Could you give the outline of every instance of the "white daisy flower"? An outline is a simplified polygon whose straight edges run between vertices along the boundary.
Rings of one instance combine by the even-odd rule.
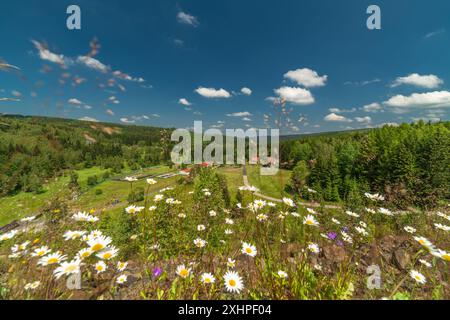
[[[156,184],[158,182],[154,179],[150,178],[146,180],[147,182],[147,184],[152,185]]]
[[[42,247],[35,249],[33,253],[31,255],[34,257],[42,257],[50,253],[52,251],[46,246],[42,246]]]
[[[201,282],[205,284],[211,284],[215,282],[215,277],[210,273],[203,273],[201,276]]]
[[[0,235],[0,241],[4,241],[9,240],[13,238],[17,235],[18,231],[16,230],[12,230],[14,231],[11,231],[7,233]]]
[[[295,205],[294,201],[292,199],[284,197],[282,200],[284,204],[290,207],[294,207]]]
[[[257,251],[256,247],[252,245],[245,242],[243,242],[241,251],[242,253],[247,255],[251,257],[255,257],[257,253]]]
[[[121,272],[122,272],[127,268],[128,264],[128,262],[120,262],[120,260],[117,264],[117,270]]]
[[[101,235],[103,236],[101,236],[91,239],[88,240],[87,243],[92,251],[94,252],[98,252],[104,249],[109,245],[111,244],[112,240],[110,237],[108,237]]]
[[[145,208],[141,206],[137,206],[131,205],[132,206],[128,206],[125,210],[127,213],[132,214],[138,213],[142,211]]]
[[[310,243],[307,248],[309,248],[307,249],[313,253],[317,254],[321,251],[320,250],[319,246],[315,243]]]
[[[279,270],[277,273],[280,278],[285,279],[289,276],[288,275],[285,271]]]
[[[405,226],[404,229],[406,232],[413,234],[417,231],[416,229],[410,226]]]
[[[227,263],[227,267],[232,268],[234,268],[236,264],[235,265],[236,261],[230,258],[228,258]]]
[[[107,266],[104,261],[101,261],[97,262],[94,266],[95,271],[96,269],[97,274],[99,274],[105,272],[107,268]]]
[[[54,274],[57,280],[58,279],[64,275],[68,275],[80,273],[80,269],[81,261],[82,260],[76,259],[69,262],[64,262],[60,263],[60,266],[54,270]]]
[[[424,275],[419,272],[415,270],[411,270],[410,273],[411,278],[412,278],[417,282],[421,284],[425,284],[426,283],[426,279]]]
[[[206,246],[207,243],[208,242],[200,238],[198,238],[194,240],[194,245],[199,248],[202,248]]]
[[[85,248],[81,249],[77,254],[77,257],[82,260],[87,258],[91,256],[93,252],[90,248]]]
[[[314,217],[315,216],[309,215],[307,215],[303,220],[303,224],[311,226],[319,226],[319,224]]]
[[[224,284],[228,292],[235,293],[240,293],[244,287],[244,285],[242,279],[237,272],[232,271],[228,271],[224,276]]]
[[[119,275],[121,276],[117,277],[116,282],[118,284],[124,284],[127,280],[127,276],[125,275]]]
[[[55,252],[57,253],[52,253],[43,257],[38,261],[38,265],[46,266],[51,265],[57,264],[67,259],[67,256],[62,254],[61,252]]]
[[[203,231],[206,229],[205,225],[201,224],[197,226],[197,231],[200,231],[198,232]]]
[[[181,277],[183,278],[187,278],[190,274],[191,273],[191,269],[190,268],[186,268],[185,265],[179,265],[176,270],[176,274]]]
[[[96,255],[99,259],[108,260],[110,260],[117,256],[119,250],[118,249],[114,247],[110,247],[103,250]]]
[[[348,211],[347,209],[346,214],[353,217],[360,217],[360,215],[357,215],[359,214],[353,212],[349,210]]]
[[[74,231],[68,230],[70,231],[65,232],[63,236],[66,241],[73,240],[77,240],[75,239],[81,238],[88,232],[84,231]]]

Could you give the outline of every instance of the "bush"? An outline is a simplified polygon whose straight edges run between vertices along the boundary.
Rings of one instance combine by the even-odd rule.
[[[144,200],[145,192],[144,188],[142,187],[138,187],[134,189],[133,190],[128,196],[127,201],[130,203],[134,203],[139,202]]]
[[[96,175],[92,175],[94,176],[89,176],[87,180],[88,187],[89,186],[94,186],[98,184],[98,179]]]
[[[95,191],[95,195],[102,195],[103,194],[103,190],[101,189],[96,189]]]

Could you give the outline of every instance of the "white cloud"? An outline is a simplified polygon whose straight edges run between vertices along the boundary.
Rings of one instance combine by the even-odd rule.
[[[362,107],[362,110],[366,112],[370,112],[374,113],[382,110],[382,106],[378,103],[373,103],[366,105]]]
[[[334,113],[329,113],[324,119],[325,121],[332,122],[352,122],[352,120],[340,115],[338,115]]]
[[[230,98],[231,96],[231,94],[227,91],[224,89],[217,89],[211,88],[200,87],[194,91],[196,92],[200,95],[207,98]]]
[[[348,81],[343,84],[346,85],[363,86],[365,86],[371,84],[377,83],[382,81],[381,80],[377,78],[373,78],[375,79],[354,82]]]
[[[177,20],[179,23],[186,24],[196,27],[199,25],[198,19],[194,16],[184,12],[180,11],[177,15]]]
[[[435,75],[429,74],[431,75],[420,75],[416,73],[413,73],[409,75],[404,77],[398,77],[391,85],[391,87],[396,87],[402,85],[409,85],[430,89],[436,88],[443,84],[443,80],[438,77]]]
[[[242,94],[250,96],[252,94],[252,90],[250,88],[244,87],[241,89],[241,92]]]
[[[307,88],[316,87],[320,87],[325,85],[328,77],[327,75],[319,76],[317,72],[313,70],[306,68],[302,68],[304,69],[299,69],[287,72],[284,77],[293,81],[297,82],[298,85],[301,85]]]
[[[446,91],[433,91],[435,92],[421,93],[413,93],[411,96],[397,95],[384,102],[384,104],[390,107],[400,108],[427,107],[431,108],[444,107],[450,107],[450,92]]]
[[[445,33],[446,30],[444,29],[440,29],[429,33],[425,35],[425,39],[426,37],[427,39],[440,34]]]
[[[91,117],[84,116],[86,117],[79,118],[80,121],[95,122],[100,122],[96,119]]]
[[[112,111],[114,110],[108,109],[107,108],[106,113],[112,116],[113,116],[116,114]]]
[[[113,75],[119,78],[124,80],[136,82],[141,83],[146,82],[144,81],[146,80],[141,77],[133,77],[127,74],[117,70],[113,72]]]
[[[331,108],[330,107],[329,112],[334,113],[350,113],[358,111],[355,109],[357,108],[345,109],[335,108]]]
[[[87,56],[80,56],[77,58],[77,62],[84,65],[89,68],[103,73],[107,73],[108,72],[110,68],[102,63],[98,60],[94,58]]]
[[[68,58],[64,57],[64,55],[59,55],[54,53],[47,49],[45,45],[35,40],[31,40],[31,41],[39,52],[39,55],[42,60],[44,60],[52,62],[58,64],[62,66],[66,66],[67,63],[70,62]]]
[[[191,103],[186,99],[184,98],[180,98],[178,102],[180,104],[186,106],[190,106],[193,104]]]
[[[79,106],[84,104],[83,102],[75,98],[72,98],[68,100],[69,105],[70,104]]]
[[[273,91],[288,102],[299,105],[307,105],[311,104],[315,102],[315,100],[310,91],[306,89],[295,87],[282,87]]]
[[[355,117],[355,120],[359,123],[370,124],[372,121],[371,117],[367,116],[363,117]]]
[[[248,121],[246,122],[253,121],[251,119],[247,117],[243,117],[242,120],[244,121]]]
[[[132,124],[136,122],[134,120],[130,120],[127,118],[121,118],[120,121],[127,124]]]
[[[242,111],[244,112],[234,112],[236,113],[227,114],[227,116],[232,117],[248,117],[253,115],[251,113],[247,111]]]
[[[10,98],[0,98],[0,102],[18,102],[22,101],[20,99]]]

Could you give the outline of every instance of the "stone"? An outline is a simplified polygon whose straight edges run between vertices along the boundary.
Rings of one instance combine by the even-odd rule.
[[[411,258],[409,254],[406,250],[402,249],[397,249],[393,254],[393,260],[398,269],[402,270],[406,270],[411,261]]]

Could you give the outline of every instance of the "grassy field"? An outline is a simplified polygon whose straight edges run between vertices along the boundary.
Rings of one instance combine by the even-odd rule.
[[[287,170],[280,169],[276,175],[272,176],[260,176],[260,170],[258,166],[247,166],[247,172],[249,183],[259,188],[262,194],[273,197],[278,198],[282,198],[284,191],[284,187],[289,181],[291,172]]]
[[[62,176],[49,181],[44,187],[44,192],[40,194],[21,192],[16,195],[8,197],[0,198],[0,226],[6,225],[14,220],[22,218],[34,214],[51,200],[56,197],[66,198],[70,197],[68,186],[70,180],[70,176]],[[80,197],[73,202],[74,208],[78,208],[81,210],[87,210],[93,208],[99,208],[108,206],[115,198],[122,202],[126,200],[130,188],[129,183],[113,180],[114,177],[106,180],[93,187],[87,185],[88,177],[96,175],[100,178],[107,170],[97,167],[75,171],[78,175],[78,180],[82,193]],[[157,166],[159,167],[146,168],[137,172],[133,172],[126,170],[119,176],[122,177],[133,174],[160,174],[172,171],[166,166]],[[176,178],[171,178],[167,179],[163,179],[159,185],[163,187],[172,184]],[[136,187],[145,185],[145,179],[134,183]],[[96,190],[102,190],[102,194],[98,195],[95,194]]]

